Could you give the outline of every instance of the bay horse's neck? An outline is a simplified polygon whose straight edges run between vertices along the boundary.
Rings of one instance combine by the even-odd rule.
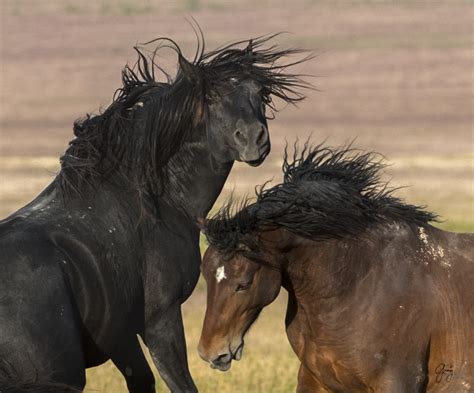
[[[357,280],[361,279],[370,270],[371,261],[369,256],[371,245],[362,240],[358,241],[341,239],[337,239],[314,242],[300,238],[298,245],[285,254],[287,262],[283,270],[283,285],[289,292],[294,292],[297,298],[308,298],[313,302],[319,299],[342,298],[351,291],[355,285]]]
[[[289,284],[297,297],[303,298],[309,296],[310,302],[316,302],[319,298],[323,303],[330,299],[342,301],[353,296],[357,287],[368,275],[381,269],[397,269],[400,264],[399,258],[392,256],[398,254],[399,249],[416,256],[416,251],[420,244],[417,234],[417,226],[401,224],[381,224],[368,229],[356,238],[331,239],[322,241],[311,241],[299,238],[297,246],[289,250],[287,258],[286,274]]]
[[[212,155],[206,142],[189,142],[184,147],[177,157],[172,159],[169,164],[170,185],[167,189],[163,197],[168,204],[183,209],[188,216],[195,218],[201,218],[205,217],[212,207],[218,197],[233,166],[233,162],[225,163],[220,163],[216,162]]]

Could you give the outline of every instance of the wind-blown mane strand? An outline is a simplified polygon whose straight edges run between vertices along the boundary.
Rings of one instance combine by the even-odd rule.
[[[365,153],[352,149],[350,145],[339,149],[334,149],[320,145],[311,148],[306,143],[300,153],[296,147],[291,162],[286,148],[283,165],[284,182],[271,187],[262,187],[256,190],[256,201],[252,204],[247,200],[239,207],[232,201],[224,205],[216,215],[205,222],[203,229],[209,243],[225,253],[230,253],[241,250],[255,249],[257,243],[259,232],[283,228],[295,234],[312,240],[319,241],[333,238],[356,237],[371,224],[387,222],[404,222],[409,224],[424,225],[431,221],[436,220],[437,216],[421,207],[407,204],[393,195],[393,190],[380,180],[381,172],[385,165],[380,155],[372,152]]]
[[[276,112],[277,108],[272,104],[271,96],[277,97],[288,103],[295,103],[303,100],[306,96],[300,91],[306,89],[313,89],[312,85],[302,80],[301,75],[285,72],[288,68],[305,62],[315,57],[303,49],[282,49],[275,45],[264,48],[263,45],[282,33],[265,35],[249,40],[244,40],[231,43],[223,47],[203,54],[197,63],[214,70],[217,80],[226,80],[232,77],[251,78],[260,84],[263,88],[266,104]],[[280,59],[302,54],[308,54],[293,62],[281,64],[277,63]],[[244,50],[239,47],[246,44]]]
[[[159,193],[160,187],[166,178],[166,165],[169,160],[179,149],[192,131],[192,125],[197,126],[203,119],[196,119],[197,107],[204,105],[203,99],[188,81],[179,76],[171,83],[162,82],[155,80],[155,71],[161,71],[154,61],[156,50],[151,57],[147,57],[139,47],[134,47],[139,58],[133,67],[126,65],[122,72],[122,87],[115,92],[113,101],[103,113],[93,116],[89,115],[83,120],[76,121],[74,127],[75,138],[71,141],[69,147],[61,159],[62,169],[59,178],[61,186],[66,195],[75,192],[79,192],[95,178],[106,179],[110,173],[117,172],[139,188],[146,188],[146,192],[152,195]]]

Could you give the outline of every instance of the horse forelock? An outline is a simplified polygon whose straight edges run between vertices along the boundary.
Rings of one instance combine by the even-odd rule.
[[[234,42],[218,49],[201,54],[195,64],[201,69],[202,75],[211,89],[213,85],[228,82],[230,78],[241,79],[252,79],[261,86],[265,104],[274,110],[278,110],[271,99],[275,96],[287,103],[299,102],[306,97],[301,90],[314,88],[311,84],[304,81],[299,74],[286,72],[288,68],[305,62],[315,57],[306,51],[298,48],[281,48],[276,45],[265,46],[280,33],[257,37],[253,39]],[[282,59],[297,55],[302,57],[292,62],[282,63]]]

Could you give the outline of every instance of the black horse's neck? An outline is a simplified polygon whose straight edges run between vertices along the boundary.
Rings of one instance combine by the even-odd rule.
[[[162,197],[167,204],[175,207],[183,211],[188,216],[193,219],[200,218],[204,218],[210,210],[218,197],[233,166],[233,161],[228,163],[219,163],[214,159],[206,141],[193,141],[185,144],[179,155],[179,159],[171,159],[169,166],[169,186]]]
[[[170,159],[166,166],[166,179],[157,178],[152,181],[163,185],[162,192],[154,195],[145,191],[144,186],[132,181],[140,176],[128,172],[125,176],[119,171],[111,170],[105,179],[92,179],[82,185],[80,193],[66,194],[59,181],[55,181],[55,186],[40,198],[50,195],[53,190],[58,200],[64,201],[65,206],[78,209],[86,205],[86,209],[97,211],[93,206],[107,200],[109,204],[114,204],[113,200],[119,204],[115,208],[121,206],[127,210],[127,215],[132,226],[142,225],[153,227],[156,220],[164,219],[169,214],[174,215],[170,208],[188,217],[191,221],[195,222],[197,218],[204,218],[212,207],[221,191],[233,165],[233,161],[225,163],[220,163],[215,160],[208,144],[206,133],[202,128],[195,131],[192,135]],[[108,166],[106,159],[101,165]]]

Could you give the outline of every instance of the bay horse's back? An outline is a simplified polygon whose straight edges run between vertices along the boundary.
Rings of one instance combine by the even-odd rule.
[[[421,236],[421,240],[431,247],[432,261],[434,265],[435,277],[434,286],[436,290],[434,300],[437,304],[439,312],[434,322],[434,328],[431,340],[429,372],[430,378],[428,391],[439,392],[453,392],[458,393],[474,391],[474,272],[474,234],[454,233],[439,230],[429,231],[434,234],[435,240],[432,245],[429,237]]]
[[[34,223],[30,224],[30,220],[15,216],[0,223],[0,360],[10,365],[19,381],[32,381],[36,376],[42,379],[65,383],[83,388],[84,380],[84,369],[78,320],[69,288],[61,267],[61,255],[47,236],[47,231]],[[7,387],[7,381],[1,382]],[[2,393],[7,389],[3,388]]]

